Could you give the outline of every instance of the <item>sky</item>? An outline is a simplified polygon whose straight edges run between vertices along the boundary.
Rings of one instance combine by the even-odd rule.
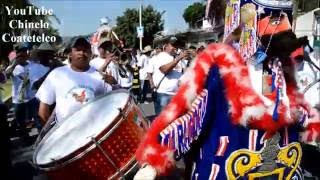
[[[139,4],[140,0],[63,0],[31,0],[31,2],[39,7],[43,6],[43,7],[47,9],[51,8],[54,14],[58,17],[61,22],[60,24],[54,23],[53,24],[59,31],[60,35],[65,36],[83,35],[90,33],[95,32],[100,22],[100,18],[108,16],[111,20],[111,24],[115,25],[117,16],[121,16],[126,8],[139,8]],[[166,11],[167,12],[163,15],[163,19],[165,23],[164,30],[168,32],[182,31],[187,29],[187,25],[184,20],[182,16],[184,9],[195,2],[199,2],[201,0],[141,0],[145,6],[150,4],[157,10],[161,12]]]

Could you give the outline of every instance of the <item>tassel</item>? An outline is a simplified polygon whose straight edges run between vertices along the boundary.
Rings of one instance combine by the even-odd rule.
[[[272,116],[274,121],[278,121],[279,117],[278,108],[280,100],[280,89],[277,88],[276,91],[277,91],[276,98],[275,107],[273,112],[273,116]]]
[[[159,137],[160,139],[161,145],[166,146],[170,148],[175,150],[175,158],[179,158],[190,150],[190,146],[192,142],[196,141],[201,132],[203,121],[204,115],[205,117],[207,98],[207,90],[204,90],[196,99],[192,104],[191,110],[186,114],[182,116],[174,121],[167,127],[161,132]]]
[[[275,85],[276,73],[272,72],[272,85],[271,90],[273,93],[276,88]]]

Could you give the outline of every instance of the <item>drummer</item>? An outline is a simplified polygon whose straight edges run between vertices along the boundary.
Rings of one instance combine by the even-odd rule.
[[[91,45],[85,38],[77,37],[71,44],[71,64],[54,69],[48,76],[40,87],[36,95],[36,96],[40,101],[39,113],[42,123],[46,123],[51,115],[50,108],[55,102],[55,117],[58,122],[63,121],[66,117],[80,108],[85,104],[99,95],[103,94],[112,90],[112,78],[107,74],[103,76],[94,68],[89,65],[91,54]]]

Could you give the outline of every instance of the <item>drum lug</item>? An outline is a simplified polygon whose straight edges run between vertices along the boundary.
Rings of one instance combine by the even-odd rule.
[[[125,113],[124,113],[122,108],[118,108],[120,116],[124,119],[126,118],[126,117]]]

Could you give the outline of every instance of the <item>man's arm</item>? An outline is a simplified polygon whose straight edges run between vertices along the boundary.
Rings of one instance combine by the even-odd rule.
[[[6,68],[5,71],[6,76],[9,77],[11,76],[16,66],[18,65],[16,60],[14,60],[13,63]]]
[[[51,114],[50,110],[50,106],[48,104],[41,102],[40,103],[38,114],[40,118],[42,125],[46,124],[46,123],[48,120]]]
[[[163,74],[166,74],[170,72],[179,62],[181,60],[184,58],[185,58],[186,54],[187,53],[183,52],[171,62],[161,66],[159,69]]]
[[[153,73],[147,73],[148,78],[150,83],[150,88],[152,89],[156,88],[154,83],[153,79],[152,75],[153,77]]]
[[[104,64],[97,70],[100,72],[105,72],[107,68],[111,61],[115,59],[115,57],[113,53],[110,53],[110,55],[109,53],[105,59],[105,60]]]

